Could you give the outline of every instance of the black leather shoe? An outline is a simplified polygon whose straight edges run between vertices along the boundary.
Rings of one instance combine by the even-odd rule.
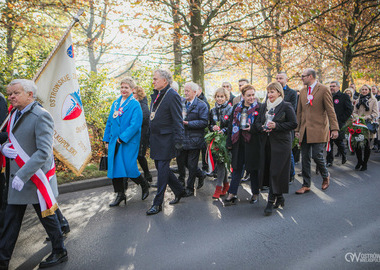
[[[355,165],[355,169],[356,171],[360,170],[360,169],[362,165],[361,163],[357,163],[356,167]]]
[[[275,203],[274,208],[276,209],[280,207],[278,206],[284,207],[285,200],[283,196],[278,196]]]
[[[43,261],[39,264],[39,268],[46,268],[51,267],[55,265],[59,264],[68,260],[67,250],[66,252],[66,250],[59,253],[52,253]]]
[[[199,189],[203,187],[205,178],[206,178],[206,174],[202,172],[202,176],[198,177],[198,184],[197,189]]]
[[[162,206],[160,205],[152,205],[152,207],[145,213],[148,215],[153,215],[158,214],[161,210],[162,212]]]
[[[189,197],[194,196],[194,191],[190,189],[185,189],[185,192],[183,196],[181,197]]]
[[[8,270],[9,265],[9,261],[4,261],[0,260],[0,270]]]
[[[342,164],[345,164],[347,162],[347,158],[346,155],[343,155],[342,158]]]
[[[269,202],[269,200],[266,207],[264,210],[264,215],[267,216],[271,215],[272,214],[274,205],[273,202]]]
[[[182,197],[186,197],[186,190],[185,190],[177,196],[176,195],[174,200],[173,198],[173,200],[169,202],[170,205],[177,204],[180,200]]]
[[[331,167],[332,165],[331,161],[330,163],[329,161],[326,165],[326,167]]]
[[[126,206],[126,196],[123,192],[119,192],[118,191],[117,196],[114,201],[115,202],[113,202],[110,204],[109,205],[110,207],[114,207],[119,205],[123,200]]]

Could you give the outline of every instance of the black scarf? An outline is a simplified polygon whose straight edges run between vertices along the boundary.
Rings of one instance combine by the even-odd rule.
[[[357,104],[356,103],[356,107],[358,110],[360,106],[363,105],[365,107],[365,111],[369,111],[370,109],[369,104],[369,100],[371,97],[371,93],[368,94],[364,96],[360,94],[359,100]]]

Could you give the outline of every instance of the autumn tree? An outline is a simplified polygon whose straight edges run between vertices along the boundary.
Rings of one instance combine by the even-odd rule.
[[[323,18],[314,21],[313,27],[306,29],[307,35],[307,39],[311,41],[312,48],[318,51],[330,59],[337,61],[342,66],[342,89],[349,87],[349,82],[352,72],[352,66],[355,60],[360,62],[370,58],[372,62],[380,59],[379,55],[380,49],[380,16],[379,1],[373,0],[350,0],[339,8],[330,13]]]

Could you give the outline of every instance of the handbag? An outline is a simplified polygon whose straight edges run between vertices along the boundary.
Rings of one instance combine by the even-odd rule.
[[[107,171],[108,167],[108,155],[104,155],[106,156],[102,156],[100,160],[99,167],[99,171]]]
[[[372,122],[371,120],[367,119],[366,122],[367,127],[370,132],[374,134],[378,133],[377,132],[377,131],[379,124],[376,122]]]

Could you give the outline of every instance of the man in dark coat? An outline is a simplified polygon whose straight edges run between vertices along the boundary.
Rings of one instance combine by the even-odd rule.
[[[185,190],[174,174],[170,169],[170,160],[177,156],[177,151],[181,149],[182,145],[184,129],[183,124],[181,99],[177,92],[170,87],[172,80],[171,74],[167,71],[159,69],[154,72],[153,80],[154,92],[151,97],[150,132],[150,157],[154,160],[157,171],[157,193],[154,199],[152,207],[147,211],[147,215],[153,215],[159,213],[162,209],[162,205],[166,188],[168,184],[175,195],[175,199],[168,204],[176,204],[185,194]]]
[[[185,84],[184,89],[186,101],[185,103],[186,114],[183,121],[185,134],[184,132],[183,148],[177,158],[178,164],[179,164],[180,174],[184,175],[184,168],[187,167],[189,171],[189,176],[187,181],[186,196],[190,196],[194,195],[194,186],[196,175],[202,175],[202,171],[198,168],[198,164],[200,151],[205,145],[204,135],[208,122],[208,109],[206,104],[196,97],[198,89],[198,85],[192,82],[190,82]],[[198,184],[198,188],[203,187],[203,177],[202,179]]]
[[[223,82],[222,85],[223,88],[229,91],[230,95],[230,98],[228,102],[232,107],[233,105],[233,101],[236,96],[232,93],[232,86],[230,82]]]
[[[292,106],[294,110],[296,112],[298,96],[296,91],[292,89],[287,85],[288,79],[288,78],[285,72],[281,72],[276,75],[276,81],[280,83],[283,88],[284,96],[284,101],[289,102]],[[290,181],[291,184],[294,180],[295,174],[295,163],[293,154],[292,150],[291,156],[291,160]],[[292,142],[294,138],[294,132],[292,132],[292,140],[291,138]]]
[[[199,87],[198,90],[197,95],[198,99],[199,99],[206,103],[206,104],[208,108],[208,112],[210,112],[210,108],[211,109],[206,97],[203,92],[202,88],[199,84],[198,87]],[[206,154],[207,146],[205,145],[202,149],[202,169],[203,171],[207,171],[208,169],[208,165],[206,161]],[[205,177],[206,173],[204,172],[202,172],[202,174],[199,179],[199,181],[202,181]]]
[[[340,153],[342,157],[342,164],[345,164],[347,160],[346,156],[346,152],[344,142],[344,137],[345,137],[344,133],[341,129],[345,124],[351,115],[353,110],[353,107],[350,99],[348,95],[341,92],[340,89],[340,85],[338,81],[332,81],[330,84],[330,90],[332,94],[333,98],[334,108],[337,118],[340,130],[338,138],[334,139],[330,139],[330,151],[328,151],[326,157],[327,167],[331,167],[333,163],[334,158],[333,151],[333,146],[335,142],[338,148],[338,153]]]

